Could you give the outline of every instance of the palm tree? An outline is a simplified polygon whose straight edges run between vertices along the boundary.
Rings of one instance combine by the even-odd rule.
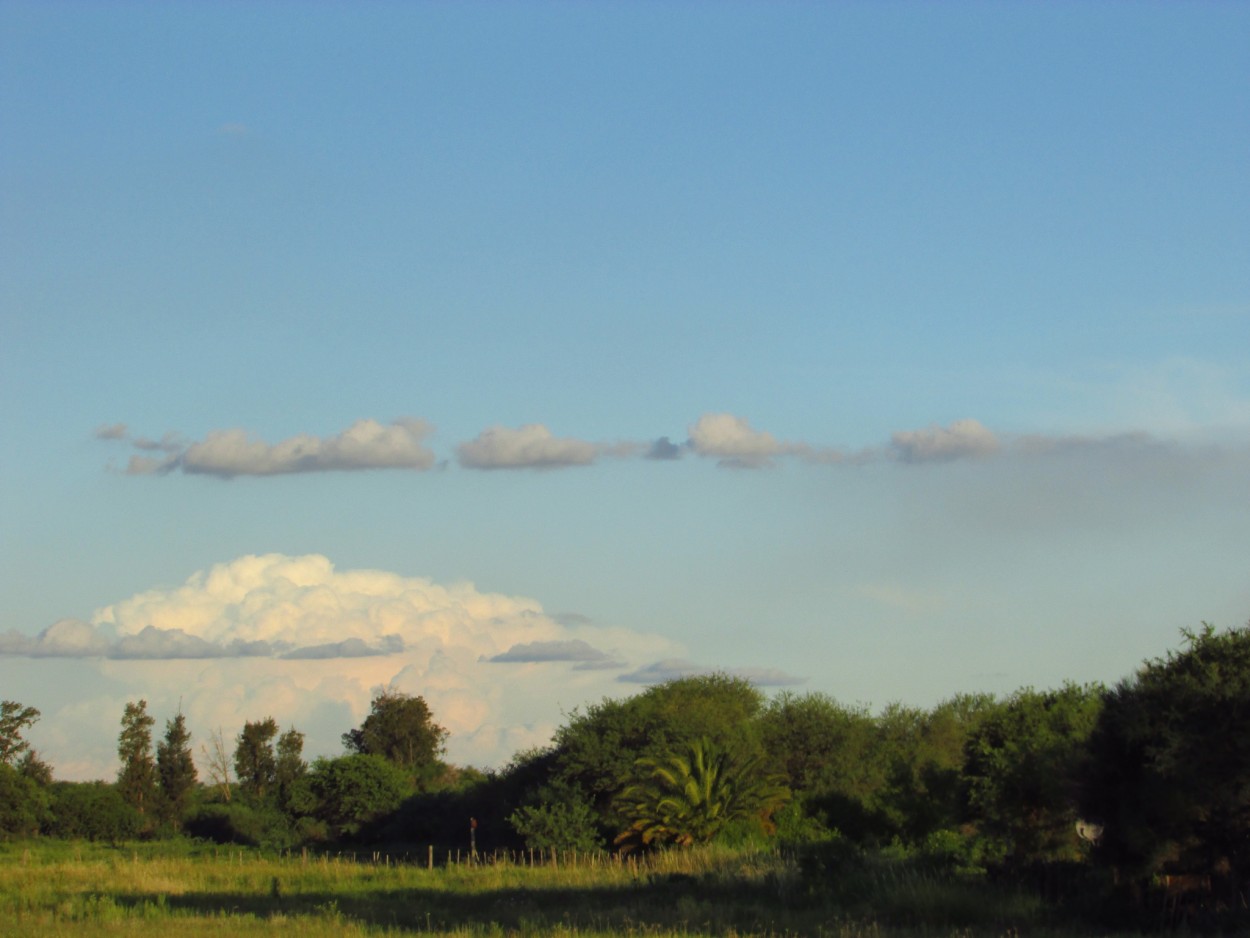
[[[762,755],[738,756],[704,737],[691,742],[685,755],[637,759],[636,766],[646,779],[623,790],[619,805],[631,824],[615,841],[625,849],[672,844],[684,846],[711,841],[729,821],[757,817],[765,820],[791,796],[779,775],[765,771]]]

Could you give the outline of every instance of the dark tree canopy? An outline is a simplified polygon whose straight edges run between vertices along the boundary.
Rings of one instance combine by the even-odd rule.
[[[409,695],[389,688],[373,699],[370,713],[359,728],[348,731],[342,737],[345,747],[352,753],[379,756],[402,768],[419,781],[430,781],[441,769],[440,757],[444,750],[447,730],[434,722],[430,709],[422,697]]]
[[[157,764],[162,817],[177,828],[187,809],[198,780],[197,772],[191,751],[190,736],[182,713],[178,713],[174,719],[166,722],[166,733],[157,747]]]
[[[1105,826],[1099,852],[1123,869],[1147,876],[1163,871],[1195,873],[1245,886],[1250,880],[1250,709],[1250,625],[1220,633],[1206,623],[1199,632],[1184,632],[1185,648],[1146,662],[1136,675],[1111,690],[1090,743],[1091,761],[1086,777],[1084,811]]]
[[[970,807],[982,833],[1000,839],[1004,850],[1020,860],[1060,860],[1080,857],[1076,828],[1080,775],[1084,767],[1087,741],[1099,717],[1105,689],[1100,685],[1066,684],[1058,690],[1039,692],[1028,688],[1017,692],[988,714],[970,738],[964,772]]]

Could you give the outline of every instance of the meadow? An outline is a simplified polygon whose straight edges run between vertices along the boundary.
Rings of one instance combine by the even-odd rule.
[[[365,936],[419,934],[469,936],[537,935],[586,936],[755,936],[811,935],[838,938],[1014,938],[1021,936],[1089,936],[1109,934],[1061,920],[1034,893],[886,862],[862,865],[833,882],[824,868],[813,873],[800,856],[769,850],[710,848],[665,851],[632,860],[596,855],[493,855],[475,863],[442,856],[430,869],[427,854],[268,852],[184,841],[113,846],[41,840],[0,845],[0,934],[29,936],[166,935],[236,935]]]

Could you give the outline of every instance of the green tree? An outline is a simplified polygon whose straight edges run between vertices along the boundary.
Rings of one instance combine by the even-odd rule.
[[[51,788],[51,819],[46,829],[51,836],[66,839],[79,839],[117,843],[133,837],[138,834],[142,826],[142,818],[134,808],[123,799],[116,786],[97,781],[84,783],[60,782]]]
[[[47,789],[21,773],[16,767],[0,761],[0,840],[32,836],[37,833],[48,818],[49,797]]]
[[[756,818],[765,821],[788,800],[790,794],[779,775],[767,772],[764,758],[758,754],[739,756],[703,737],[690,743],[684,754],[657,758],[644,757],[637,761],[645,780],[627,787],[620,797],[620,804],[630,824],[615,841],[624,847],[675,844],[684,846],[712,841],[731,821]]]
[[[156,754],[162,818],[176,828],[180,827],[199,779],[190,746],[190,737],[183,714],[179,712],[173,720],[166,720],[166,733],[158,745]]]
[[[1081,850],[1075,830],[1080,781],[1090,737],[1102,707],[1102,686],[1067,684],[1058,690],[1040,692],[1029,689],[1019,690],[987,715],[968,739],[964,773],[969,809],[982,834],[997,841],[1002,852],[1020,861],[1077,859]]]
[[[13,766],[24,753],[30,751],[29,743],[23,739],[23,731],[39,719],[40,711],[32,707],[24,707],[16,701],[4,700],[0,705],[0,763]]]
[[[155,721],[147,712],[146,699],[127,703],[121,720],[122,729],[118,739],[118,754],[122,764],[118,778],[118,788],[126,802],[141,814],[146,816],[157,788],[157,770],[152,751],[151,729]]]
[[[1146,662],[1136,674],[1110,690],[1089,744],[1090,760],[1085,777],[1083,808],[1087,817],[1104,825],[1099,854],[1126,872],[1146,877],[1161,872],[1195,873],[1230,887],[1230,896],[1250,885],[1250,696],[1250,626],[1218,632],[1206,622],[1198,632],[1183,631],[1184,648]]]
[[[327,824],[335,837],[351,837],[358,833],[363,826],[397,810],[405,798],[412,793],[411,777],[405,770],[391,761],[376,755],[357,754],[331,759],[317,759],[300,785],[310,796],[305,800],[310,813]]]
[[[372,700],[371,711],[360,727],[343,734],[343,742],[348,751],[356,754],[380,756],[405,770],[421,787],[430,783],[444,770],[440,758],[444,750],[447,730],[435,723],[430,710],[423,698],[402,693],[389,687]]]
[[[279,804],[285,809],[289,807],[294,787],[307,772],[308,766],[302,757],[305,735],[293,727],[278,738],[276,747],[275,778]]]
[[[551,756],[551,780],[575,786],[592,798],[606,831],[619,832],[626,819],[614,804],[624,788],[645,778],[639,775],[638,759],[663,759],[705,737],[720,745],[734,744],[738,751],[748,755],[760,752],[760,732],[757,717],[763,704],[763,695],[748,681],[722,674],[710,674],[678,679],[658,684],[626,700],[605,699],[580,713],[574,711],[567,725],[557,731]]]
[[[602,848],[603,842],[597,831],[597,815],[591,801],[581,789],[574,785],[557,781],[541,786],[528,802],[515,809],[507,821],[523,839],[529,849],[547,849],[592,851]]]
[[[237,738],[234,759],[235,772],[240,788],[255,801],[262,801],[274,791],[277,775],[277,761],[273,747],[273,741],[278,732],[277,722],[270,716],[263,721],[247,722]]]

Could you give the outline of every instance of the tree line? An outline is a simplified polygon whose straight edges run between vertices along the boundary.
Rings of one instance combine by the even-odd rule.
[[[484,772],[444,762],[446,736],[423,699],[389,689],[376,696],[362,725],[343,734],[344,755],[304,762],[302,733],[267,719],[246,723],[230,747],[218,730],[201,749],[206,778],[199,778],[184,717],[176,713],[153,747],[154,720],[142,700],[126,705],[118,738],[119,772],[115,783],[60,783],[22,737],[39,712],[7,700],[0,711],[0,837],[44,835],[114,840],[182,834],[229,842],[276,846],[364,843],[466,845],[471,823],[477,847],[633,851],[706,843],[779,843],[820,856],[853,849],[892,850],[968,874],[1082,871],[1138,898],[1174,881],[1190,883],[1219,908],[1245,907],[1250,887],[1250,626],[1220,632],[1207,625],[1183,635],[1182,647],[1147,663],[1113,687],[1069,683],[1052,690],[1021,689],[1010,695],[959,694],[928,709],[892,704],[877,714],[818,693],[782,693],[769,699],[745,680],[721,674],[674,679],[626,699],[605,699],[571,712],[548,746],[519,753],[501,770]]]

